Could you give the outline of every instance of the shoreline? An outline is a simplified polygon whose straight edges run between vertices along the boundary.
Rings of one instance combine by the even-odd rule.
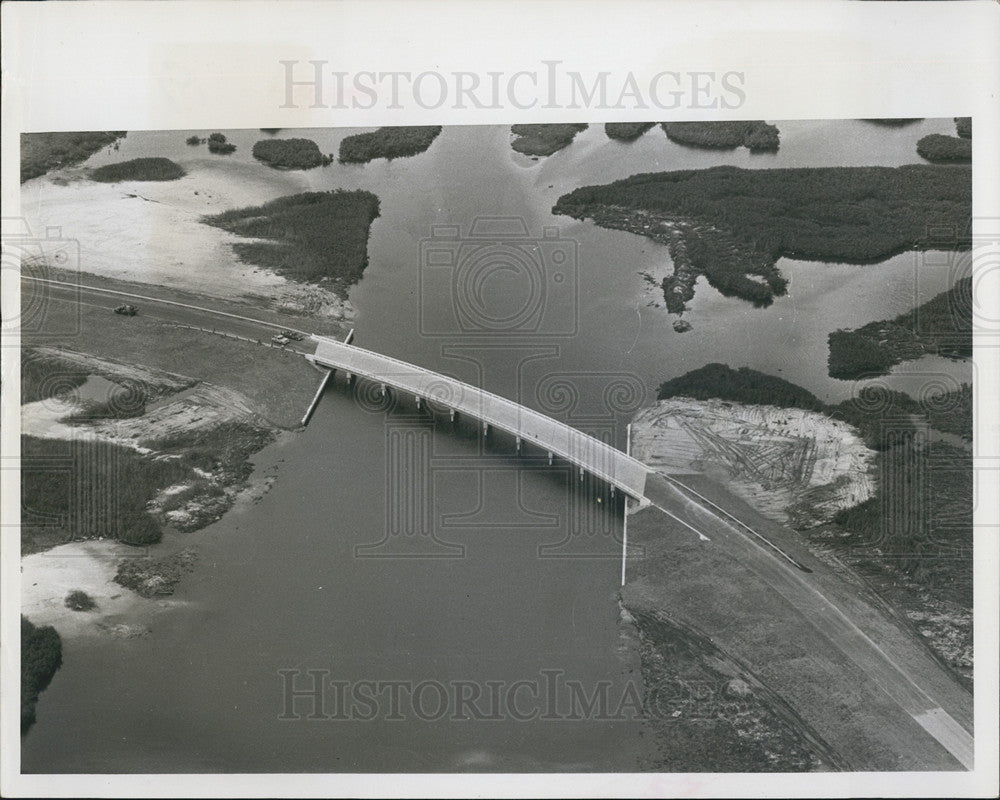
[[[197,557],[201,541],[190,537],[230,515],[244,513],[263,499],[277,480],[282,457],[260,457],[265,451],[283,452],[301,431],[283,430],[261,449],[251,455],[252,473],[234,496],[232,504],[218,517],[195,529],[186,531],[168,527],[162,541],[151,546],[139,547],[108,539],[79,539],[20,556],[21,588],[21,614],[37,625],[52,625],[65,642],[82,637],[136,638],[154,633],[153,623],[162,614],[190,606],[188,601],[169,595],[149,597],[114,581],[121,560],[148,558],[162,562],[190,551]],[[75,611],[65,606],[65,597],[73,590],[84,590],[96,603],[96,608],[88,611]],[[199,569],[195,560],[193,571]]]

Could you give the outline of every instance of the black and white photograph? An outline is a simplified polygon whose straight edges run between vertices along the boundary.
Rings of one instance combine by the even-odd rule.
[[[272,112],[253,121],[210,103],[175,112],[98,109],[40,128],[25,109],[4,118],[3,311],[3,716],[5,795],[247,793],[608,796],[708,796],[724,784],[740,796],[825,793],[868,792],[986,796],[996,790],[996,602],[997,357],[1000,233],[995,177],[997,118],[971,102],[887,96],[867,113],[754,114],[754,62],[631,64],[623,41],[616,68],[523,52],[507,67],[397,69],[388,44],[406,28],[399,18],[385,37],[343,57],[278,43],[245,83],[260,82]],[[239,16],[233,3],[96,3],[94,16],[130,6],[178,6]],[[200,91],[181,81],[142,89],[168,109]],[[670,5],[624,4],[634,21],[669,17]],[[31,63],[23,24],[12,63]],[[173,50],[178,62],[210,58],[192,45]],[[332,4],[322,13],[339,20],[362,4]]]

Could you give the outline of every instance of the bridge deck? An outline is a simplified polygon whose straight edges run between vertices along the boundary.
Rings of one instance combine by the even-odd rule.
[[[453,409],[461,414],[471,416],[571,462],[635,498],[642,498],[649,468],[616,448],[576,429],[515,402],[452,378],[394,358],[322,337],[315,336],[318,343],[314,361],[322,366],[342,370],[420,397],[443,410]]]

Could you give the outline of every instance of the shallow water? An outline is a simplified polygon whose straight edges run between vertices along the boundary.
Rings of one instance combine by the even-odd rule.
[[[640,680],[634,652],[622,647],[617,608],[619,527],[614,503],[563,466],[550,469],[537,452],[513,457],[513,443],[500,437],[484,445],[471,422],[453,428],[445,414],[431,420],[405,401],[386,413],[376,393],[336,385],[329,390],[306,431],[260,454],[260,463],[278,466],[278,483],[260,502],[186,538],[200,550],[200,565],[176,593],[185,609],[159,618],[151,636],[132,641],[66,642],[63,666],[40,700],[37,724],[23,742],[25,771],[633,770],[642,747],[637,723],[619,720],[428,720],[412,713],[394,721],[383,703],[372,721],[282,720],[286,669],[306,686],[310,668],[344,681],[457,681],[543,684],[551,669],[593,691],[604,680],[613,699]],[[790,291],[765,310],[721,295],[701,280],[687,315],[694,329],[680,335],[641,275],[670,265],[666,249],[637,236],[551,215],[550,208],[564,191],[641,172],[729,164],[753,167],[916,163],[915,141],[928,132],[949,132],[951,120],[929,120],[896,130],[856,121],[779,123],[783,145],[776,155],[695,150],[670,143],[657,127],[630,146],[611,141],[594,125],[565,150],[535,163],[512,152],[506,127],[447,128],[427,152],[414,158],[312,169],[301,177],[310,188],[366,188],[380,196],[382,214],[372,227],[369,268],[353,292],[358,344],[474,382],[623,445],[624,424],[637,408],[653,399],[657,383],[714,360],[777,374],[832,402],[849,397],[858,387],[826,377],[826,338],[832,330],[895,316],[952,285],[948,259],[906,253],[877,265],[857,266],[781,261]],[[165,155],[181,162],[193,177],[228,158],[241,165],[230,191],[238,197],[242,180],[264,181],[272,172],[249,157],[260,131],[225,132],[239,151],[219,158],[183,144],[190,132],[130,133],[118,150],[95,155],[93,165],[145,155]],[[917,392],[933,376],[968,380],[971,365],[932,358],[901,365],[882,381]],[[505,216],[504,225],[523,225],[526,235],[504,237],[492,255],[508,267],[499,273],[462,272],[498,237],[468,240],[474,221]],[[333,154],[347,130],[299,131]],[[437,267],[428,254],[434,247],[454,255],[453,266]],[[457,226],[463,240],[432,235],[441,224]]]

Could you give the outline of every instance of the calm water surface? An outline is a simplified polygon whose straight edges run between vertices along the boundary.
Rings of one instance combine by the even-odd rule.
[[[283,720],[283,670],[298,671],[301,689],[314,669],[337,681],[396,681],[543,686],[549,670],[592,691],[605,681],[613,701],[640,681],[636,659],[617,618],[619,527],[611,498],[534,452],[517,458],[503,436],[483,443],[473,425],[419,413],[407,400],[383,409],[375,392],[354,393],[339,383],[328,391],[308,429],[259,454],[260,468],[277,466],[278,481],[261,501],[198,533],[170,538],[198,547],[200,564],[175,595],[184,607],[158,618],[151,636],[129,641],[66,642],[63,666],[39,702],[37,723],[22,744],[24,771],[219,771],[634,770],[643,748],[640,725],[626,720],[432,720],[433,712],[392,720],[384,701],[373,720]],[[694,330],[679,335],[641,274],[669,266],[667,250],[643,238],[550,214],[557,197],[579,185],[606,182],[638,172],[729,164],[747,167],[914,164],[916,139],[930,132],[951,132],[951,120],[929,120],[896,130],[854,121],[783,122],[781,151],[773,155],[693,150],[669,142],[657,128],[630,146],[609,140],[594,125],[560,154],[535,162],[511,152],[505,127],[447,128],[427,152],[414,158],[311,170],[298,176],[303,189],[366,188],[380,196],[382,215],[373,225],[366,276],[353,290],[358,344],[454,375],[552,414],[623,446],[624,423],[636,408],[653,400],[657,383],[714,360],[778,374],[833,402],[849,397],[858,387],[825,376],[828,332],[894,316],[948,288],[955,279],[945,257],[906,253],[871,267],[781,261],[790,291],[766,310],[724,297],[700,280],[688,315]],[[423,256],[434,225],[457,225],[463,237],[483,217],[506,217],[538,241],[546,226],[558,226],[557,242],[570,248],[561,283],[548,285],[535,332],[480,335],[455,319],[478,300],[495,315],[514,314],[532,298],[515,249],[549,258],[557,248],[551,240],[508,247],[512,270],[490,275],[475,289],[451,291]],[[118,150],[95,155],[91,163],[167,154],[195,174],[219,160],[183,143],[189,131],[130,133]],[[971,366],[939,358],[899,366],[885,382],[915,393],[931,374],[947,382],[970,378]],[[243,171],[269,173],[249,156],[259,131],[226,131]],[[348,130],[300,131],[333,154]]]

